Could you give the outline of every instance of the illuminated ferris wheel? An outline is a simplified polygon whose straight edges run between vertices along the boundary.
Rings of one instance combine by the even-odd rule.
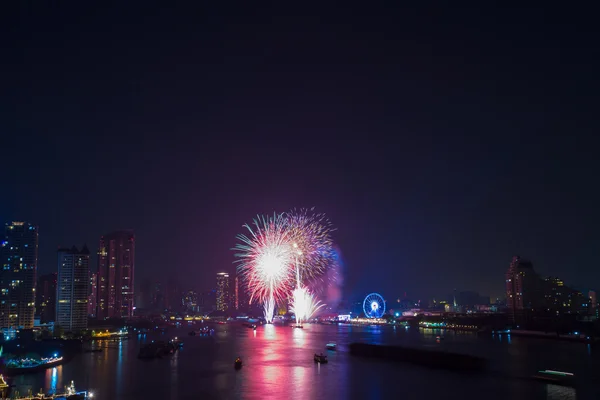
[[[367,318],[381,318],[385,312],[385,301],[381,295],[377,293],[372,293],[367,295],[363,303],[363,310]]]

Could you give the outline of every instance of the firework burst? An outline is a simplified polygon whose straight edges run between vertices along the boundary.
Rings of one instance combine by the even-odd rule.
[[[298,322],[309,319],[322,305],[307,288],[322,287],[331,276],[328,272],[335,262],[335,253],[332,247],[331,233],[333,229],[328,219],[322,214],[315,214],[312,209],[301,209],[282,214],[275,214],[271,217],[258,216],[251,225],[244,225],[248,232],[237,236],[239,241],[235,247],[238,266],[237,271],[249,290],[250,302],[255,301],[263,304],[266,322],[272,322],[275,306],[289,297]]]
[[[332,228],[331,224],[324,214],[317,214],[313,213],[313,209],[300,209],[299,211],[293,210],[284,215],[284,222],[288,238],[294,249],[294,260],[298,282],[297,287],[299,287],[301,282],[306,282],[310,287],[317,280],[322,280],[329,267],[333,264],[334,254],[331,236]]]
[[[275,303],[284,300],[291,289],[293,283],[294,271],[292,266],[293,258],[292,247],[288,232],[285,228],[285,220],[281,214],[276,214],[272,217],[258,217],[254,221],[253,227],[249,225],[243,225],[250,233],[237,235],[240,241],[235,248],[238,265],[237,269],[238,273],[246,283],[250,293],[250,302],[254,300],[263,303],[267,322],[271,322],[273,317]]]

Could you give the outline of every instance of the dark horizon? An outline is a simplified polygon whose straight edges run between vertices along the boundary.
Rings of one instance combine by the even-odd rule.
[[[310,207],[326,214],[336,228],[333,236],[345,263],[344,293],[348,300],[378,291],[389,301],[403,295],[420,300],[472,289],[493,298],[503,295],[504,275],[514,254],[531,260],[538,274],[561,277],[570,287],[600,288],[599,254],[600,191],[595,183],[600,167],[596,121],[598,53],[593,13],[559,7],[509,9],[484,5],[474,8],[381,7],[352,4],[303,11],[285,4],[259,7],[242,3],[237,7],[214,4],[184,8],[124,5],[95,8],[88,3],[69,7],[19,4],[2,14],[5,49],[2,113],[0,222],[27,221],[39,226],[39,275],[56,270],[56,248],[88,244],[95,269],[99,236],[128,227],[136,233],[136,288],[145,279],[165,279],[175,271],[176,278],[202,290],[214,287],[217,271],[233,271],[235,236],[257,215]]]

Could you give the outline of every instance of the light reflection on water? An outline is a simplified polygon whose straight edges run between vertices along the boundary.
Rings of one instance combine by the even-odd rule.
[[[217,333],[211,337],[187,337],[185,328],[175,329],[165,335],[140,336],[121,343],[100,343],[105,352],[81,354],[68,364],[38,374],[18,377],[13,381],[23,394],[29,387],[36,393],[41,386],[47,390],[65,387],[72,379],[80,389],[93,389],[98,399],[193,398],[265,398],[332,399],[409,398],[426,393],[428,398],[465,398],[466,391],[488,399],[576,399],[575,390],[537,383],[526,378],[539,369],[557,369],[574,372],[587,380],[600,370],[600,364],[593,349],[585,345],[550,341],[524,340],[520,338],[483,338],[476,335],[437,331],[426,332],[412,328],[332,326],[306,324],[302,330],[280,325],[259,326],[256,331],[241,326],[223,325],[216,326]],[[373,360],[352,357],[348,352],[348,343],[359,341],[398,344],[483,355],[490,360],[490,372],[475,377],[448,371],[433,370],[406,364],[391,364]],[[136,359],[139,347],[149,340],[166,340],[175,336],[183,338],[185,348],[171,356],[161,359],[144,361]],[[584,381],[581,398],[598,398],[598,387]],[[327,352],[329,364],[314,364],[314,352]],[[239,371],[234,370],[233,363],[236,356],[242,356],[245,366]],[[337,342],[337,351],[326,351],[325,343]],[[446,340],[436,341],[436,335],[443,335]]]

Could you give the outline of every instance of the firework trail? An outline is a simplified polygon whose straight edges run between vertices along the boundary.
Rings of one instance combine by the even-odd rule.
[[[324,306],[320,301],[316,301],[314,297],[307,288],[300,287],[293,290],[293,303],[291,309],[295,316],[297,325],[300,325],[302,321],[306,321],[310,319],[314,314],[317,311]]]
[[[274,313],[275,303],[279,302],[286,298],[293,285],[294,272],[292,264],[293,260],[293,253],[288,231],[285,227],[285,221],[282,214],[274,214],[274,217],[258,217],[254,221],[253,227],[247,224],[243,226],[249,231],[247,235],[241,234],[237,237],[240,241],[234,249],[239,252],[234,255],[239,258],[237,269],[238,273],[247,284],[250,292],[250,301],[256,300],[263,303],[266,322],[272,322]]]

